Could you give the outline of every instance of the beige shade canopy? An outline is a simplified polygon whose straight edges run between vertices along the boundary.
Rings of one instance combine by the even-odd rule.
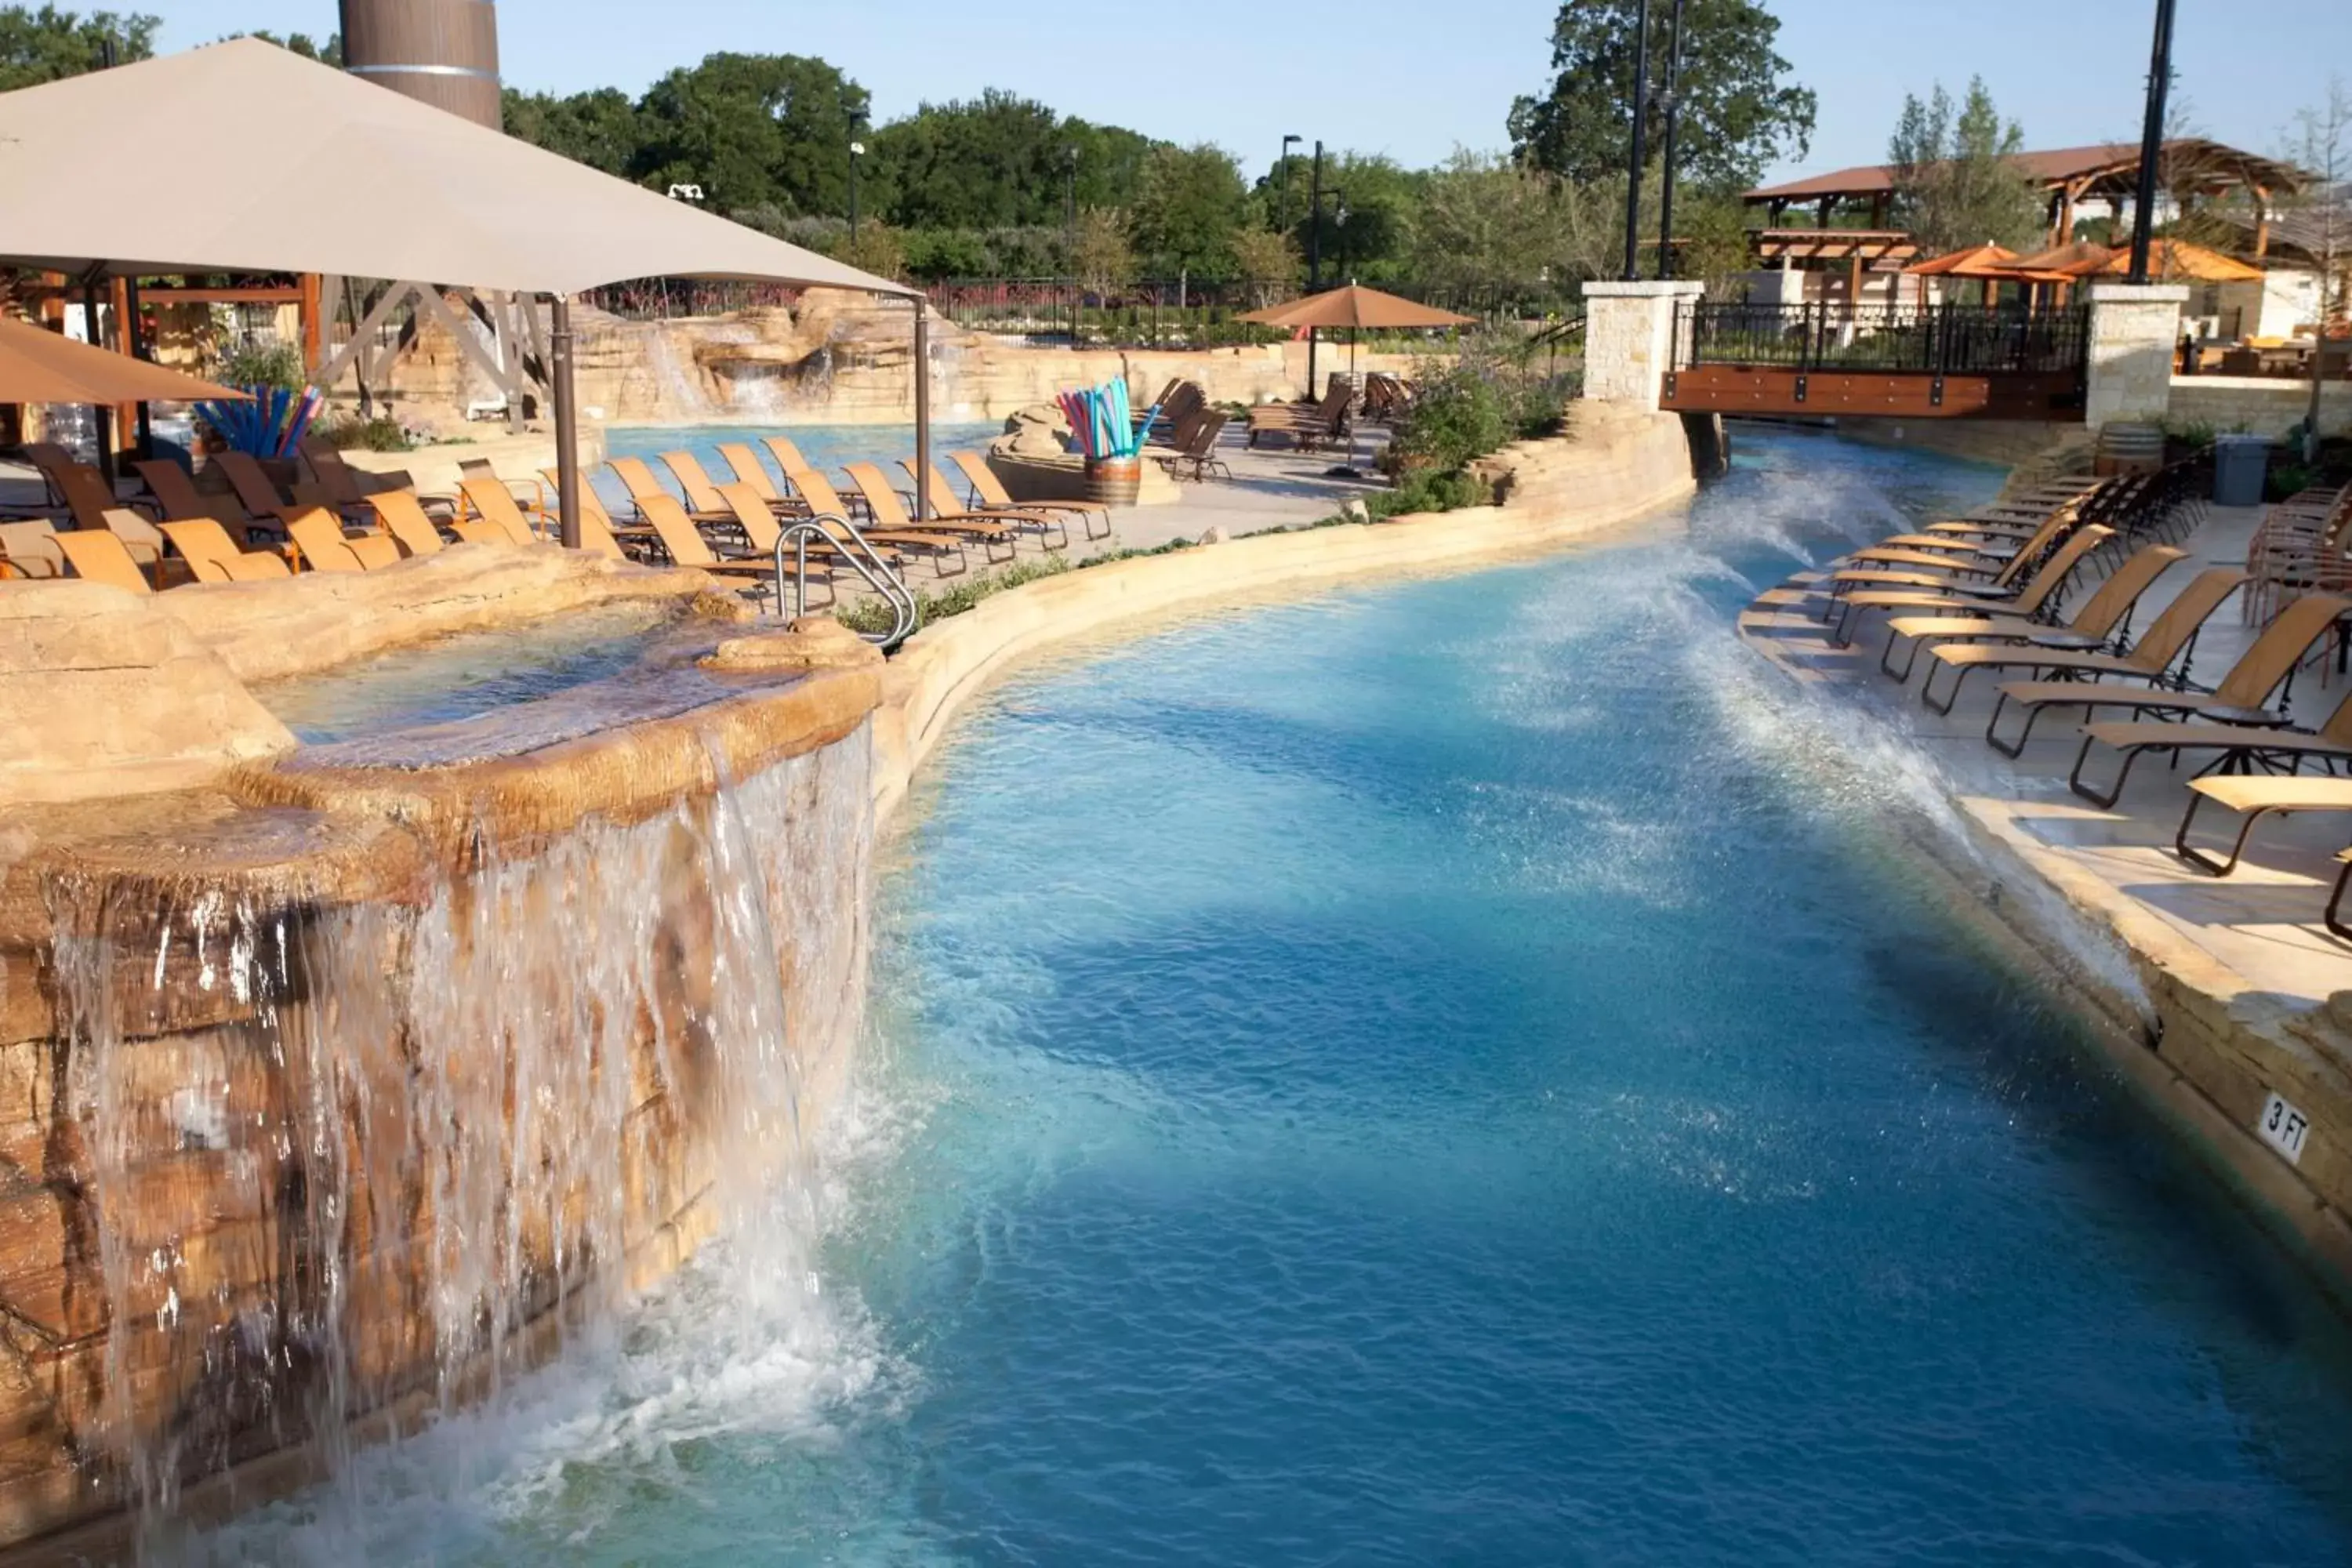
[[[1303,328],[1430,329],[1476,324],[1475,319],[1423,306],[1391,294],[1353,284],[1239,317],[1242,321],[1278,327]]]
[[[0,315],[0,403],[98,404],[247,398],[249,395],[75,341],[15,318]]]
[[[255,38],[230,41],[0,95],[0,264],[87,275],[299,271],[566,296],[622,280],[659,276],[772,281],[910,296],[914,291],[504,135]],[[196,162],[173,174],[173,156]]]

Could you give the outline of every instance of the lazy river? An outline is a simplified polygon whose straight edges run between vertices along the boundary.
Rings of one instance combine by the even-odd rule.
[[[338,1481],[188,1546],[197,1560],[486,1563],[2316,1563],[2352,1560],[2352,1373],[2342,1321],[2307,1278],[2108,1079],[2059,1001],[1979,937],[1904,840],[1937,829],[1906,754],[1858,742],[1737,645],[1731,617],[1791,564],[1989,495],[1991,471],[1798,437],[1765,437],[1677,521],[1542,563],[1230,614],[1035,668],[1002,689],[928,773],[883,876],[872,1033],[854,1110],[796,1188],[627,1315],[480,1411],[352,1460]]]

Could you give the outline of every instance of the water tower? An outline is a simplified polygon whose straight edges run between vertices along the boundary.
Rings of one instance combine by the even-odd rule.
[[[494,0],[341,0],[341,21],[346,67],[351,72],[419,100],[493,129],[500,128],[500,82]]]

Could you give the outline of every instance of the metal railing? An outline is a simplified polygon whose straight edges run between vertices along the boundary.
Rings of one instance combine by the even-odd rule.
[[[1831,302],[1779,305],[1686,300],[1677,306],[1674,364],[1679,370],[1707,364],[1780,368],[1805,372],[1916,373],[1939,375],[2082,374],[2086,363],[2089,321],[2086,309],[2042,311],[1948,304],[1927,310],[1884,306],[1852,308]]]
[[[859,634],[886,650],[894,648],[914,632],[919,621],[919,606],[910,588],[857,528],[840,513],[826,512],[792,521],[781,529],[774,548],[775,584],[781,614],[788,547],[793,552],[793,617],[797,619],[806,615],[806,586],[808,547],[812,542],[824,542],[846,562],[890,608],[894,621],[887,632]]]

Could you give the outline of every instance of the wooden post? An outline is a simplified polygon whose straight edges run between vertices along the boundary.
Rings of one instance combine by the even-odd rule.
[[[110,283],[110,303],[114,317],[111,346],[116,352],[130,357],[137,357],[136,339],[130,318],[130,303],[127,282],[122,277],[115,277]],[[144,406],[132,402],[115,405],[113,428],[118,432],[128,433],[138,424]]]
[[[2270,217],[2267,187],[2250,184],[2250,190],[2253,197],[2255,220],[2252,256],[2259,261],[2266,256],[2270,235]]]
[[[306,376],[320,363],[324,336],[324,326],[321,317],[321,287],[320,274],[305,272],[299,277],[299,298],[298,303],[303,362]]]

